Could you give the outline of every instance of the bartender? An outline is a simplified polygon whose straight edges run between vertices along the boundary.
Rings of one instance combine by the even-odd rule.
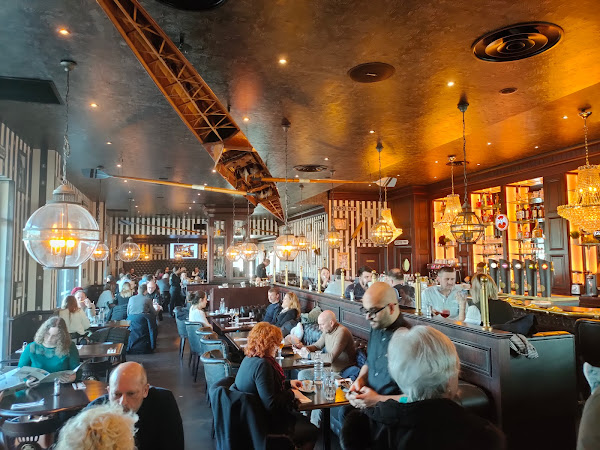
[[[263,279],[268,278],[268,276],[266,270],[270,263],[270,260],[266,257],[263,262],[257,266],[256,273],[256,277],[259,278]]]

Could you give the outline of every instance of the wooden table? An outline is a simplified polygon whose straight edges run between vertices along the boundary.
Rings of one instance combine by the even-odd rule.
[[[26,390],[22,390],[5,396],[0,402],[0,416],[5,417],[14,417],[28,415],[45,415],[54,414],[59,412],[82,409],[94,400],[107,393],[106,389],[107,385],[100,381],[87,380],[83,382],[87,388],[83,390],[75,390],[71,383],[61,384],[61,393],[57,396],[53,396],[54,388],[54,383],[41,383],[37,386]],[[38,401],[43,398],[45,404],[22,410],[11,410],[11,406],[16,403],[26,403]]]
[[[248,318],[240,318],[240,324],[237,326],[231,324],[231,318],[209,318],[214,330],[220,335],[224,335],[228,333],[240,331],[248,331],[252,329],[256,322],[248,322],[252,319]]]
[[[314,362],[300,362],[303,358],[297,354],[286,355],[283,352],[284,357],[281,365],[284,371],[292,370],[294,369],[298,370],[305,369],[314,369]],[[330,367],[332,363],[324,361],[323,363],[323,367]]]
[[[95,331],[106,328],[128,328],[130,325],[130,321],[126,320],[120,320],[116,321],[108,321],[101,325],[102,324],[91,324],[89,329],[91,330],[89,331]]]
[[[320,425],[323,439],[323,445],[325,450],[329,450],[331,448],[330,435],[330,409],[334,407],[349,405],[349,401],[345,399],[345,395],[339,387],[336,393],[336,400],[326,400],[324,392],[324,385],[320,384],[317,388],[315,393],[309,394],[303,394],[313,402],[309,403],[300,403],[299,408],[298,406],[299,411],[310,411],[318,409],[321,409],[323,413]]]
[[[110,343],[96,343],[85,345],[78,345],[77,348],[79,353],[80,359],[96,358],[109,357],[120,357],[123,351],[124,344],[120,343]]]

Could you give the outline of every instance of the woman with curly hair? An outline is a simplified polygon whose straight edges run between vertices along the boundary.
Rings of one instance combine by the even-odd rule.
[[[62,318],[54,316],[44,322],[37,331],[34,338],[34,341],[26,346],[19,360],[18,367],[28,366],[43,369],[49,372],[56,372],[75,369],[79,363],[79,355],[76,346],[71,340],[65,322]],[[64,382],[69,382],[75,380],[75,374],[60,380]]]
[[[134,436],[135,432],[135,424],[139,417],[133,413],[127,413],[118,405],[106,404],[85,410],[68,421],[60,431],[60,435],[55,450],[69,450],[73,449],[84,450],[135,450]]]
[[[275,320],[275,325],[281,329],[284,337],[288,335],[292,329],[297,325],[301,310],[300,304],[297,295],[292,292],[287,292],[282,303],[282,309]]]
[[[245,393],[257,395],[264,408],[264,413],[267,417],[270,426],[269,433],[276,434],[284,433],[290,436],[298,446],[309,449],[313,448],[318,436],[318,429],[311,424],[308,419],[295,411],[296,402],[293,390],[301,387],[301,382],[297,380],[286,381],[282,367],[276,361],[274,357],[282,340],[282,334],[279,328],[266,322],[260,322],[250,331],[245,352],[246,357],[242,361],[233,388]]]
[[[62,307],[58,312],[58,316],[60,317],[65,321],[67,329],[69,333],[75,333],[79,335],[84,335],[90,326],[90,322],[86,314],[79,306],[75,296],[69,295],[63,300]]]

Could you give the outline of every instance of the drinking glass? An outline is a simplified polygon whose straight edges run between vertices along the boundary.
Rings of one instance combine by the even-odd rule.
[[[448,318],[450,314],[450,311],[447,309],[445,309],[440,312],[441,317]]]
[[[276,358],[282,360],[283,358],[282,354],[282,350],[284,346],[285,342],[286,341],[282,340],[279,345],[278,353]]]
[[[335,400],[336,388],[335,381],[334,377],[330,374],[326,374],[324,378],[324,391],[325,399],[329,401],[331,401]]]

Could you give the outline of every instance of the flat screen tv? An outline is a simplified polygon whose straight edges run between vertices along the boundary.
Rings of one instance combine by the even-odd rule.
[[[170,259],[199,259],[198,250],[198,243],[170,243],[170,251],[169,255]]]

